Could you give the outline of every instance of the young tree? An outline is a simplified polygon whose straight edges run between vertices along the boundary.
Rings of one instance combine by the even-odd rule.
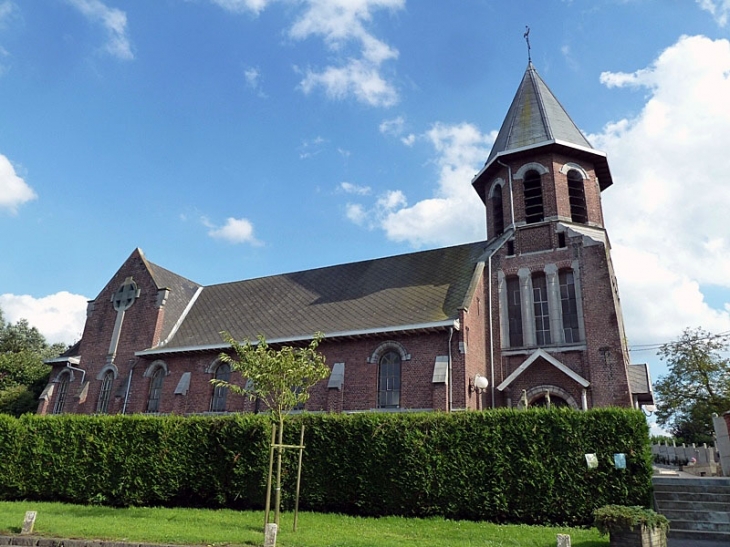
[[[281,447],[283,443],[284,418],[296,407],[305,403],[310,398],[309,390],[318,382],[327,377],[330,371],[325,362],[325,357],[316,350],[324,336],[323,333],[316,333],[308,346],[298,348],[286,346],[276,350],[268,345],[264,336],[260,335],[257,343],[251,343],[248,339],[241,343],[232,338],[229,333],[222,333],[223,339],[232,347],[233,355],[224,352],[220,354],[220,360],[230,365],[232,371],[238,371],[247,381],[243,387],[223,380],[210,380],[214,385],[227,387],[230,391],[253,399],[258,399],[271,413],[272,420],[277,426],[278,459],[277,464],[277,484],[280,485],[281,471]],[[280,489],[277,485],[275,505],[276,519],[277,526],[280,504]]]
[[[673,435],[689,443],[711,442],[714,430],[712,420],[713,412],[719,415],[730,409],[730,360],[722,354],[728,351],[729,336],[725,335],[713,335],[700,328],[692,329],[686,328],[678,340],[662,345],[658,355],[668,364],[669,374],[660,378],[655,385],[655,391],[658,397],[656,417],[659,424],[669,427]]]

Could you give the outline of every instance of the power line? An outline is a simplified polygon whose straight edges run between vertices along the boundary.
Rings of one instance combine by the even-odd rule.
[[[628,351],[631,352],[635,352],[654,351],[660,349],[662,346],[676,342],[676,340],[670,342],[647,344],[641,344],[629,346]],[[727,337],[730,336],[730,331],[722,332],[698,337],[688,340],[689,342],[693,342]]]

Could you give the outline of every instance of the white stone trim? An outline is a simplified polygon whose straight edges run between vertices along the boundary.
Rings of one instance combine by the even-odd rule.
[[[149,365],[143,374],[143,377],[147,378],[151,378],[155,372],[158,368],[162,368],[166,377],[170,374],[167,364],[161,360],[155,360]]]
[[[536,386],[526,391],[527,400],[529,405],[539,396],[544,394],[548,391],[551,395],[555,395],[566,401],[573,409],[577,410],[581,409],[578,403],[572,395],[564,389],[554,385],[546,384],[542,385]]]
[[[96,380],[102,381],[107,372],[111,371],[113,374],[113,379],[118,379],[119,375],[118,369],[115,364],[109,363],[104,366],[96,376]]]
[[[494,196],[496,187],[498,186],[501,188],[503,188],[505,184],[505,180],[500,177],[499,177],[493,181],[490,187],[490,189],[488,193],[488,199],[490,199]]]
[[[554,366],[584,388],[590,387],[590,382],[569,368],[544,350],[539,348],[497,387],[498,391],[503,391],[533,363],[540,357]]]
[[[392,340],[381,343],[378,347],[377,347],[369,358],[367,362],[371,364],[379,364],[380,358],[387,352],[392,350],[399,354],[401,358],[401,361],[407,361],[411,359],[411,355],[407,351],[403,345],[396,341]]]
[[[590,178],[586,171],[578,164],[572,162],[568,162],[562,166],[559,172],[565,175],[571,170],[575,170],[580,173],[584,180],[590,180]]]
[[[538,172],[541,176],[545,174],[549,173],[548,168],[538,162],[528,162],[520,167],[513,175],[513,180],[522,180],[526,172],[530,170],[534,170]]]

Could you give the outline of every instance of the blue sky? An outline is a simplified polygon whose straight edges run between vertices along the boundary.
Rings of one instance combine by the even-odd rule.
[[[523,30],[531,26],[532,62],[594,147],[607,151],[615,182],[603,195],[630,347],[673,340],[685,327],[701,326],[713,332],[730,331],[730,230],[727,226],[730,125],[730,0],[466,0],[459,2],[426,0],[47,0],[42,2],[0,1],[0,305],[9,321],[25,316],[51,340],[72,342],[80,337],[87,300],[94,298],[133,249],[140,246],[151,261],[205,285],[402,253],[485,238],[484,212],[469,182],[483,164],[528,62]],[[665,371],[649,351],[634,351],[634,362],[651,361],[654,377]]]

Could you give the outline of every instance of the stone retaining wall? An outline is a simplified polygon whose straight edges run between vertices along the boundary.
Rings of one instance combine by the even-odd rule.
[[[100,540],[76,539],[52,538],[45,538],[32,535],[25,535],[21,536],[0,536],[0,546],[9,545],[27,547],[184,547],[186,546],[174,545],[156,544],[133,542],[104,541]]]

